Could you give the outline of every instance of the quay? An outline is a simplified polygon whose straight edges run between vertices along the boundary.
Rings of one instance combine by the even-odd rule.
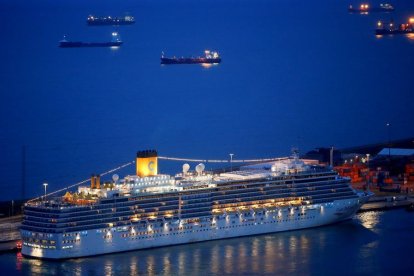
[[[396,196],[376,196],[372,197],[369,201],[362,206],[358,212],[358,213],[372,211],[383,211],[402,208],[407,208],[409,205],[414,204],[414,198],[406,196],[400,195]]]
[[[19,231],[23,216],[19,215],[13,216],[0,219],[0,253],[10,251],[17,251],[21,245],[21,240],[20,231]]]

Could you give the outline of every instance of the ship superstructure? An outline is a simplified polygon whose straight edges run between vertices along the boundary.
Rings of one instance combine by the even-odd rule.
[[[367,193],[357,192],[350,187],[348,178],[343,178],[330,168],[316,165],[307,165],[297,157],[251,166],[242,167],[238,170],[218,174],[204,171],[204,164],[196,165],[195,171],[191,171],[188,164],[184,164],[182,173],[173,176],[158,174],[157,151],[141,151],[137,153],[136,168],[136,175],[130,175],[120,180],[115,174],[112,181],[101,183],[100,175],[93,175],[89,187],[79,187],[77,192],[71,193],[67,192],[63,197],[27,203],[24,208],[24,219],[21,229],[23,243],[22,254],[33,257],[56,259],[79,257],[178,244],[291,230],[325,225],[351,218],[371,194]]]

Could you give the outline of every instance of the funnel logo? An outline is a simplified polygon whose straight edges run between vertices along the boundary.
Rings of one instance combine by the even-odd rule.
[[[152,173],[154,170],[154,161],[150,161],[148,164],[148,168]]]

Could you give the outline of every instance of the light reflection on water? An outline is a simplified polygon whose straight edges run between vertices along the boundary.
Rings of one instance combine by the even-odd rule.
[[[380,222],[381,212],[363,212],[365,213],[361,213],[358,217],[358,219],[363,226],[368,229],[374,229],[378,224]]]
[[[407,40],[414,41],[414,33],[408,33],[410,34],[406,34],[406,37],[409,39]]]
[[[12,255],[16,262],[12,268],[34,275],[59,275],[63,274],[80,275],[197,275],[238,274],[285,274],[290,273],[301,274],[322,273],[329,274],[339,270],[340,274],[349,273],[358,273],[381,272],[381,254],[388,256],[395,246],[390,246],[386,239],[393,239],[398,237],[388,235],[384,238],[385,232],[391,221],[394,226],[399,216],[408,216],[403,212],[368,212],[357,215],[353,220],[338,224],[324,227],[265,235],[239,238],[135,251],[124,253],[54,262],[23,258],[18,255]],[[414,240],[404,228],[393,228],[388,230],[394,233],[401,230],[406,232],[404,244]],[[346,259],[346,262],[337,262],[338,258]],[[393,261],[398,262],[401,257]]]

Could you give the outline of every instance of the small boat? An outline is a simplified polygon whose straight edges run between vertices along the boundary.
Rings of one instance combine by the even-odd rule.
[[[182,57],[178,58],[174,56],[174,57],[169,58],[164,56],[164,52],[162,52],[161,59],[161,64],[213,64],[217,64],[221,62],[221,58],[217,52],[213,51],[206,50],[205,52],[205,56],[203,57]]]
[[[91,26],[95,26],[114,25],[130,25],[135,23],[135,21],[134,17],[129,15],[121,17],[113,17],[109,16],[105,17],[90,15],[89,15],[87,19],[87,24]]]
[[[59,47],[64,48],[68,48],[89,47],[118,47],[122,45],[123,43],[120,39],[118,33],[114,32],[112,34],[112,41],[106,42],[92,42],[72,41],[68,41],[64,35],[64,38],[60,41],[59,42]]]

